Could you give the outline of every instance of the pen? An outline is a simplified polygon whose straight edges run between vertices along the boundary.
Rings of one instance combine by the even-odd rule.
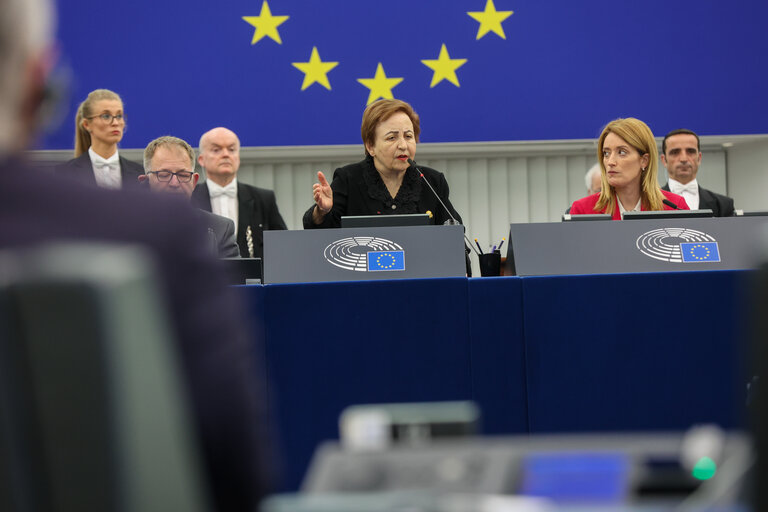
[[[505,239],[506,238],[502,238],[502,240],[499,245],[498,248],[499,252],[500,251],[502,246],[503,246]]]
[[[476,237],[474,240],[480,252],[480,254],[483,254],[482,248],[481,248],[479,243]]]

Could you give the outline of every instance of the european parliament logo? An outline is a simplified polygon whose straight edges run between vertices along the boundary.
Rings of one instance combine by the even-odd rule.
[[[687,263],[700,262],[719,262],[720,258],[718,246],[717,242],[699,242],[695,243],[681,243],[680,245],[683,261]]]
[[[372,251],[367,253],[368,271],[405,271],[405,251]]]
[[[649,231],[639,236],[636,241],[636,246],[642,253],[651,258],[662,261],[674,263],[721,262],[718,244],[714,237],[706,233],[688,228],[671,228],[667,227]]]
[[[403,247],[397,243],[380,237],[360,236],[353,236],[334,241],[324,249],[324,258],[328,263],[345,270],[362,272],[375,271],[405,271],[405,252]]]

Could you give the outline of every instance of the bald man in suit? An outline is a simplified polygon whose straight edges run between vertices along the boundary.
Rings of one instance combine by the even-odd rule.
[[[206,132],[200,139],[198,162],[206,172],[207,180],[195,188],[192,197],[193,204],[199,208],[231,219],[235,222],[237,241],[242,257],[263,257],[263,230],[285,230],[287,227],[278,209],[273,191],[241,183],[236,179],[240,164],[240,141],[236,134],[227,128],[219,127]]]

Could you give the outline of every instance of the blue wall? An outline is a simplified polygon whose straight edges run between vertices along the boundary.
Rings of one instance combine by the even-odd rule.
[[[281,44],[266,36],[251,45],[256,29],[242,18],[261,14],[263,0],[173,0],[118,2],[83,0],[61,3],[59,33],[63,69],[71,71],[70,91],[63,124],[42,141],[47,149],[72,148],[74,109],[90,90],[104,86],[122,94],[129,123],[122,147],[144,147],[151,138],[171,133],[196,143],[203,131],[220,124],[236,130],[245,145],[287,145],[359,143],[359,124],[370,90],[356,80],[373,77],[379,62],[387,76],[404,79],[390,90],[395,97],[411,102],[422,117],[422,142],[594,138],[606,122],[620,116],[635,116],[647,121],[657,136],[683,125],[706,135],[768,133],[768,102],[764,101],[768,42],[763,25],[768,17],[768,1],[754,0],[727,3],[704,0],[625,2],[594,0],[589,2],[522,0],[495,0],[495,9],[514,13],[499,23],[505,38],[492,31],[477,39],[481,24],[466,13],[485,11],[487,0],[399,2],[395,3],[345,0],[268,0],[272,15],[290,17],[276,28]],[[326,74],[331,90],[316,82],[301,91],[304,73],[291,64],[309,61],[314,46],[323,62],[339,62]],[[467,59],[455,72],[459,87],[444,79],[430,88],[434,72],[420,61],[437,58],[444,43],[451,59]]]

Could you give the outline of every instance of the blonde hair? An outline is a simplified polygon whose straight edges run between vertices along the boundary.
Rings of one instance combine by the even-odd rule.
[[[83,120],[93,115],[92,107],[95,102],[102,100],[114,100],[122,102],[122,100],[118,94],[108,89],[96,89],[88,94],[85,100],[79,106],[76,114],[75,123],[75,136],[74,157],[78,157],[89,149],[91,145],[91,138],[89,132],[83,126]]]
[[[658,149],[653,133],[643,121],[635,118],[619,118],[608,123],[603,130],[598,141],[597,156],[601,171],[602,188],[598,201],[594,208],[596,212],[605,208],[606,213],[613,214],[617,207],[616,193],[613,187],[608,184],[603,154],[604,141],[609,133],[614,133],[635,149],[641,156],[647,154],[649,158],[648,165],[642,173],[640,188],[641,204],[644,209],[654,211],[663,209],[663,201],[664,197],[658,184]]]

